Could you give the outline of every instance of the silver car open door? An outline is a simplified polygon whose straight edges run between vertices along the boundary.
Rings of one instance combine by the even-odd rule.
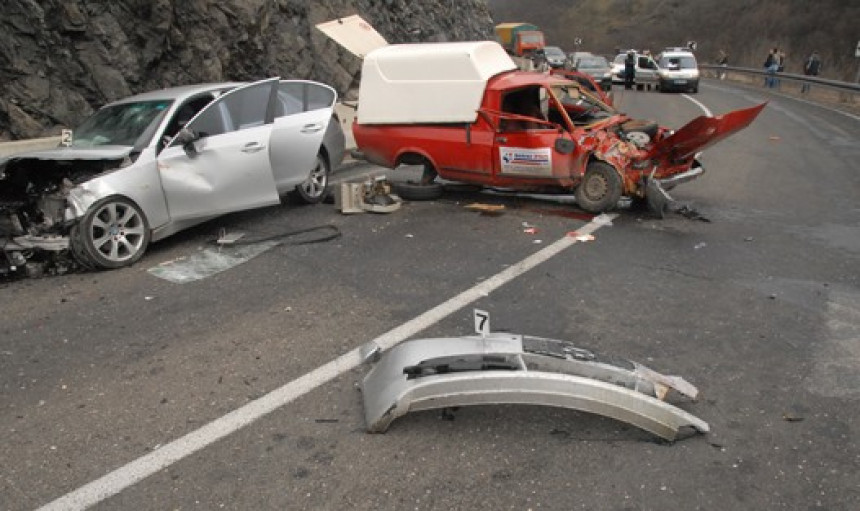
[[[279,83],[274,103],[274,123],[271,135],[270,150],[272,169],[278,192],[284,194],[307,179],[316,162],[329,122],[331,122],[337,94],[333,88],[319,83],[300,80],[284,80]]]
[[[173,221],[189,220],[214,216],[230,212],[280,203],[273,176],[269,150],[273,121],[271,99],[279,80],[275,78],[253,83],[230,91],[208,105],[193,118],[158,157],[158,168],[170,216]],[[192,135],[194,140],[185,140]]]

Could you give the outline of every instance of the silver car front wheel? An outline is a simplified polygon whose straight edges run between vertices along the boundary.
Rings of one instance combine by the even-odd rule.
[[[73,254],[84,267],[96,269],[112,269],[130,265],[140,259],[147,248],[150,238],[149,226],[145,217],[139,207],[130,200],[120,197],[109,197],[94,204],[72,230],[70,239]]]

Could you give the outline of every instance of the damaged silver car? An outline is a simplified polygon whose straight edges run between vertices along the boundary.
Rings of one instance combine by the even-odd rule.
[[[278,204],[282,195],[290,193],[307,203],[318,203],[326,196],[329,173],[344,160],[344,137],[333,109],[338,96],[330,86],[310,81],[273,78],[251,83],[224,83],[177,87],[140,94],[104,106],[75,130],[65,146],[50,150],[14,155],[0,161],[0,275],[23,270],[37,274],[47,268],[60,273],[77,265],[90,269],[122,268],[139,260],[149,243],[225,213]]]

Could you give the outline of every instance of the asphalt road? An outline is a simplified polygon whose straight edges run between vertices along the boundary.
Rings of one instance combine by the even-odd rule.
[[[574,245],[494,291],[413,335],[418,337],[470,335],[473,306],[491,312],[493,329],[571,340],[601,352],[640,361],[663,373],[683,375],[703,392],[702,399],[680,405],[710,423],[711,432],[667,444],[621,422],[569,410],[522,406],[463,407],[452,416],[422,411],[397,420],[385,435],[365,434],[359,382],[365,369],[351,369],[287,404],[133,484],[123,468],[407,322],[516,263],[583,225],[588,219],[573,206],[473,193],[453,193],[436,202],[410,203],[391,215],[339,215],[331,204],[309,207],[291,204],[224,217],[155,244],[139,264],[124,270],[0,283],[0,432],[0,510],[36,509],[118,469],[121,476],[105,485],[94,509],[162,510],[167,509],[560,509],[652,510],[663,509],[860,509],[860,227],[860,120],[787,98],[709,81],[694,98],[716,114],[770,100],[768,107],[749,129],[705,152],[706,175],[672,192],[712,221],[705,222],[674,216],[659,221],[637,211],[621,211],[614,224],[597,230],[594,241]],[[160,263],[198,255],[223,228],[257,237],[325,224],[337,225],[343,236],[317,245],[279,245],[229,270],[198,281],[175,285],[146,271]],[[619,90],[616,101],[622,110],[678,128],[702,110],[682,95]],[[505,204],[505,214],[489,217],[463,208],[472,201]],[[537,234],[524,234],[524,223],[538,228]]]

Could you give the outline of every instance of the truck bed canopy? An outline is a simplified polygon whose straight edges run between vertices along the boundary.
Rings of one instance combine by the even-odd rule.
[[[489,41],[471,42],[404,44],[384,46],[368,53],[364,60],[359,93],[358,120],[360,124],[446,123],[475,122],[488,78],[518,68],[499,43]]]

